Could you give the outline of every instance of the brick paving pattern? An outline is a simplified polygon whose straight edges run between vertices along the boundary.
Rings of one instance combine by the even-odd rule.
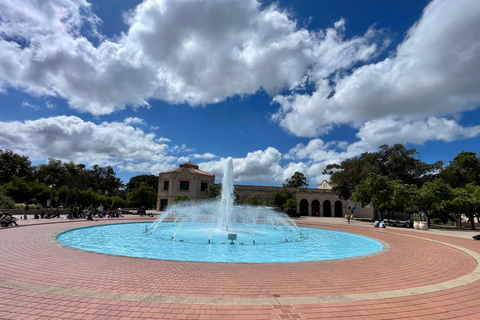
[[[326,223],[309,219],[297,224],[355,233],[375,238],[388,244],[388,249],[379,254],[360,258],[318,262],[267,264],[238,264],[185,262],[132,258],[100,254],[67,248],[49,240],[53,234],[70,229],[95,224],[134,222],[141,218],[123,218],[93,222],[56,219],[43,224],[46,220],[19,221],[21,228],[0,229],[0,319],[92,319],[96,320],[165,319],[480,319],[480,281],[473,280],[451,286],[452,281],[478,274],[477,262],[467,251],[480,254],[480,241],[440,235],[430,231],[419,231],[388,228],[384,230],[355,224]],[[426,293],[418,294],[418,287],[428,289]],[[395,296],[387,295],[393,291]]]

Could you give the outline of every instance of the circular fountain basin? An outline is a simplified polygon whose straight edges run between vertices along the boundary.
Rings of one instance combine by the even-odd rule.
[[[154,233],[145,231],[146,223],[135,223],[104,225],[71,230],[63,233],[57,237],[58,241],[66,245],[85,250],[124,256],[169,260],[212,262],[245,263],[269,263],[315,261],[348,258],[371,254],[379,251],[384,247],[381,243],[370,238],[349,233],[314,228],[298,227],[301,234],[289,232],[289,228],[284,226],[256,225],[254,234],[248,230],[243,231],[232,226],[228,231],[212,230],[211,225],[207,222],[186,223],[179,229],[177,224],[163,221]],[[232,241],[228,239],[228,234],[237,234],[237,240]],[[180,230],[170,239],[177,229]]]

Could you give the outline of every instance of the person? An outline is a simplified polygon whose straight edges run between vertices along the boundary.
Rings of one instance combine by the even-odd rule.
[[[386,228],[385,222],[382,220],[380,223],[379,228]]]
[[[19,220],[11,215],[13,214],[11,212],[9,215],[10,225],[14,225],[18,227],[19,226],[16,221]]]
[[[73,207],[70,207],[68,212],[68,216],[67,218],[71,220],[72,220],[74,219],[73,214]]]
[[[94,218],[95,212],[93,211],[89,211],[87,218],[87,220],[94,221],[98,221]]]
[[[24,209],[24,217],[23,217],[25,221],[27,218],[27,214],[29,209],[29,205],[27,203]]]
[[[98,217],[101,218],[103,218],[104,208],[102,204],[100,204],[100,205],[97,209],[98,213]]]
[[[8,213],[2,214],[1,212],[0,215],[0,226],[3,227],[8,227],[10,225],[10,221]]]
[[[346,218],[348,222],[349,225],[350,223],[350,218],[351,218],[350,214],[347,214]]]
[[[43,207],[40,214],[40,216],[42,219],[45,218],[45,212]]]
[[[380,225],[380,221],[378,220],[376,220],[373,225],[375,227],[379,227]]]

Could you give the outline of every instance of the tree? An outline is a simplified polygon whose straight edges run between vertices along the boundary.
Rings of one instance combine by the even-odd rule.
[[[127,201],[129,205],[137,207],[144,206],[147,208],[152,207],[156,203],[157,195],[157,190],[147,185],[142,184],[127,194]]]
[[[351,198],[356,187],[364,178],[371,170],[364,160],[360,158],[355,157],[344,160],[339,164],[333,164],[327,165],[323,173],[324,174],[330,175],[330,182],[332,186],[332,190],[341,198],[347,200]]]
[[[221,197],[221,193],[222,185],[220,184],[214,184],[206,189],[205,191],[205,195],[207,199],[218,199]]]
[[[72,189],[77,183],[82,173],[85,168],[85,164],[76,164],[71,161],[68,163],[64,163],[64,167],[66,175],[67,187],[67,191],[65,197],[65,206],[68,206],[70,202],[71,193]]]
[[[455,188],[453,191],[453,198],[451,202],[452,210],[459,216],[460,220],[463,213],[467,216],[471,224],[471,229],[475,231],[475,225],[474,221],[476,215],[478,218],[478,214],[480,211],[480,187],[470,183],[465,186],[465,188]]]
[[[191,200],[187,195],[177,195],[175,198],[175,202],[178,203],[183,202],[187,202]]]
[[[10,150],[6,149],[0,149],[0,185],[10,182],[13,176],[20,177],[26,177],[27,180],[30,180],[33,176],[33,170],[31,166],[31,161],[25,156],[19,155]]]
[[[127,191],[128,192],[130,192],[141,184],[144,184],[149,186],[155,189],[156,190],[158,190],[158,184],[159,180],[158,176],[153,175],[149,174],[151,175],[140,175],[132,177],[126,185]]]
[[[115,172],[111,166],[103,167],[97,165],[93,165],[92,170],[86,170],[85,175],[88,186],[91,187],[96,191],[102,194],[106,192],[110,195],[114,195],[115,191],[124,186],[120,178],[117,178]]]
[[[271,204],[276,207],[281,211],[283,212],[283,211],[286,207],[287,202],[290,198],[296,201],[296,193],[295,191],[291,191],[284,187],[278,191],[273,192],[271,198]]]
[[[264,206],[265,204],[265,203],[259,196],[255,195],[247,200],[247,204],[253,206]]]
[[[298,205],[298,203],[296,199],[290,198],[286,200],[285,207],[286,208],[288,213],[291,214],[292,214],[296,213],[296,209]]]
[[[373,204],[374,210],[380,214],[379,218],[383,219],[384,213],[388,213],[388,219],[390,214],[401,210],[412,202],[411,201],[414,191],[414,186],[405,184],[400,180],[393,180],[387,177],[372,172],[367,178],[358,185],[352,195],[352,200],[355,202],[360,202],[366,204]]]
[[[430,226],[430,220],[436,217],[440,218],[442,213],[446,212],[453,195],[453,191],[450,185],[446,184],[444,180],[440,178],[438,178],[432,181],[428,181],[423,184],[421,188],[417,189],[414,196],[414,204],[418,211],[424,213],[427,218],[428,226]]]
[[[15,202],[20,203],[26,202],[29,200],[30,196],[28,187],[28,183],[26,182],[25,177],[19,177],[13,176],[10,182],[4,185],[3,189],[8,196],[12,198]]]
[[[4,194],[0,193],[0,208],[5,209],[15,209],[15,201],[11,198]]]
[[[418,157],[418,152],[414,149],[407,149],[401,144],[396,144],[392,146],[384,145],[380,146],[380,151],[373,153],[364,153],[359,157],[350,158],[343,161],[339,164],[332,164],[327,166],[323,173],[331,175],[330,180],[334,192],[344,199],[349,199],[358,184],[359,184],[371,174],[374,173],[392,180],[399,180],[408,185],[412,185],[420,186],[426,181],[432,180],[434,175],[440,170],[443,164],[441,161],[430,164],[422,162]]]
[[[111,207],[114,208],[124,208],[125,206],[125,202],[122,198],[118,196],[114,196],[112,199],[112,203]]]
[[[92,188],[90,188],[86,190],[80,189],[74,189],[73,192],[75,195],[77,203],[77,205],[84,207],[88,207],[91,203],[95,208],[101,204],[106,204],[109,202],[109,198],[103,195],[99,194],[92,190]]]
[[[455,188],[463,187],[468,184],[472,183],[476,185],[480,185],[480,156],[473,152],[460,152],[450,163],[448,166],[443,169],[440,175],[448,184]]]
[[[307,187],[308,185],[307,180],[303,173],[297,171],[297,172],[294,173],[291,178],[286,180],[286,183],[283,184],[284,187],[298,188]]]

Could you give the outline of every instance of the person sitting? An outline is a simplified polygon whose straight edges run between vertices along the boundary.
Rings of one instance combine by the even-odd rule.
[[[94,218],[94,214],[96,214],[92,211],[91,211],[88,213],[87,220],[94,221],[98,221]]]
[[[373,225],[375,227],[379,227],[380,225],[380,221],[378,220],[376,220]]]
[[[18,227],[19,226],[16,221],[19,219],[14,217],[13,217],[11,213],[9,215],[10,223],[11,227],[12,226],[14,225]]]
[[[0,219],[0,226],[3,227],[8,227],[10,224],[10,219],[8,213],[4,213],[6,214],[1,214]]]
[[[45,212],[43,208],[42,209],[40,214],[40,218],[43,218],[41,219],[45,218]]]
[[[384,221],[381,221],[379,225],[379,228],[386,228],[386,225]]]

